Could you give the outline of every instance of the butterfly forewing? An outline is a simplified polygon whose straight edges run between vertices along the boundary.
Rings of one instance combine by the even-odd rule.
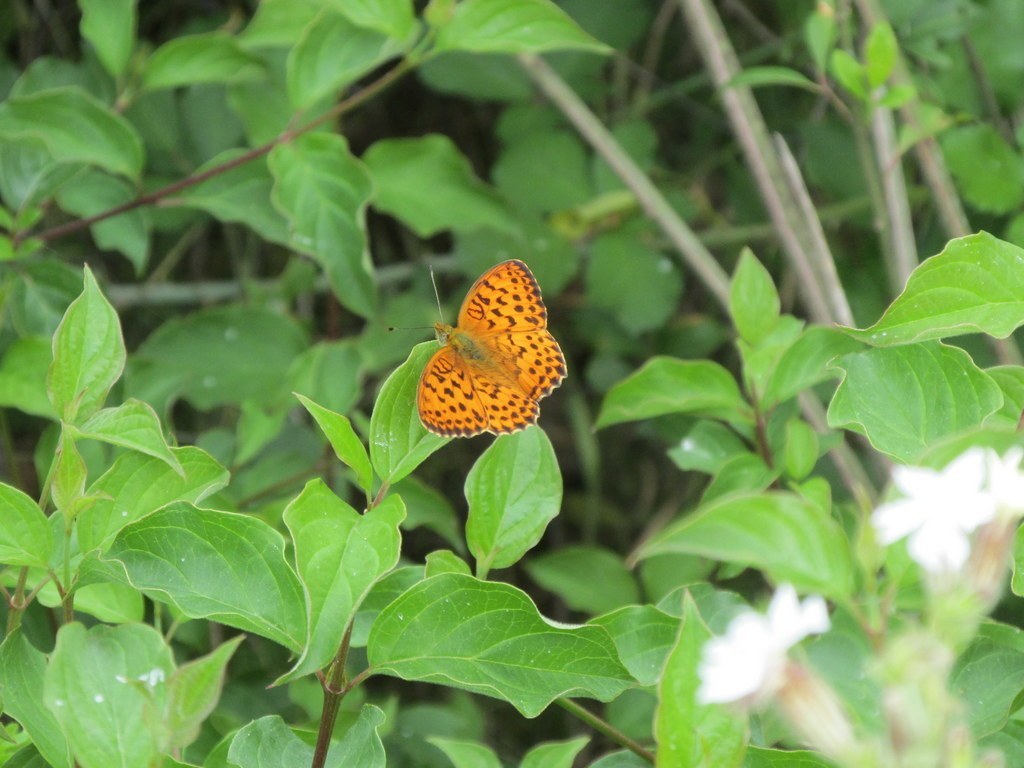
[[[425,427],[432,432],[445,436],[471,436],[488,430],[489,424],[482,402],[477,396],[471,375],[461,359],[450,346],[444,346],[430,358],[420,378],[417,396],[417,405],[420,418]]]

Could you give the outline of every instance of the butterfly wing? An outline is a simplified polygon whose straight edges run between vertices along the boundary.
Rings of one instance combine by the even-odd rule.
[[[425,366],[420,378],[417,391],[417,408],[422,423],[431,432],[447,437],[476,435],[489,429],[489,423],[484,404],[476,392],[473,379],[464,362],[451,346],[444,346],[433,355]]]
[[[509,378],[517,382],[523,394],[534,400],[542,398],[559,386],[567,371],[564,357],[556,340],[547,330],[547,313],[538,283],[526,264],[518,260],[509,260],[495,266],[479,278],[468,293],[458,316],[458,328],[485,349],[491,359],[507,362],[510,367]]]
[[[518,431],[536,423],[539,415],[539,407],[536,400],[526,395],[516,387],[500,381],[484,372],[474,372],[473,377],[474,391],[485,412],[488,425],[487,430],[495,434],[506,434]]]

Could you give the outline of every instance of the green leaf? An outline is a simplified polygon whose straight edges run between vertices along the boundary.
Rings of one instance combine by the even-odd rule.
[[[605,630],[594,626],[563,628],[543,619],[527,594],[511,586],[456,574],[443,574],[418,583],[384,609],[373,624],[367,649],[372,672],[453,686],[508,701],[527,718],[537,717],[555,698],[583,696],[609,702],[632,684],[632,679],[619,662],[614,645]]]
[[[223,32],[218,31],[208,33],[176,37],[153,52],[146,63],[142,77],[142,88],[149,91],[201,83],[235,83],[261,79],[264,75],[264,68],[259,58],[245,51],[233,37]]]
[[[701,503],[708,503],[716,499],[738,493],[756,492],[767,489],[779,474],[778,470],[768,467],[761,457],[749,451],[745,451],[730,458],[722,464],[701,497]]]
[[[237,648],[245,639],[245,635],[239,635],[223,643],[210,653],[187,663],[176,669],[167,682],[167,716],[164,725],[168,732],[168,746],[173,749],[181,749],[194,742],[199,735],[203,722],[213,711],[221,694],[227,665]]]
[[[351,638],[351,647],[365,647],[372,627],[382,610],[424,578],[424,566],[405,566],[397,568],[377,582],[366,597],[357,613]]]
[[[435,746],[445,754],[455,768],[502,768],[502,764],[493,750],[486,746],[478,743],[438,737],[428,737],[427,741]]]
[[[723,367],[711,361],[690,361],[664,357],[654,357],[633,374],[617,384],[606,395],[595,427],[600,428],[623,422],[647,419],[667,414],[680,413],[711,416],[733,422],[752,423],[752,415],[732,375]]]
[[[834,8],[826,6],[819,6],[807,16],[803,29],[804,39],[815,65],[815,69],[819,72],[825,71],[829,53],[834,43],[837,30]]]
[[[467,232],[486,227],[515,233],[516,225],[500,198],[493,189],[478,179],[466,159],[449,138],[435,134],[412,139],[388,139],[377,141],[364,153],[363,160],[374,182],[375,190],[373,207],[396,217],[422,237],[430,237],[445,230]]]
[[[62,433],[51,470],[53,502],[55,506],[69,521],[75,517],[78,511],[78,504],[84,495],[87,476],[87,469],[85,463],[77,449],[74,441],[68,433]]]
[[[747,446],[737,434],[726,426],[714,421],[701,420],[673,447],[668,450],[668,455],[679,468],[687,471],[694,470],[713,475],[717,474],[725,463],[737,456],[748,452]]]
[[[749,248],[745,248],[742,252],[730,284],[729,309],[732,319],[741,339],[753,346],[757,346],[773,329],[778,322],[780,311],[780,301],[771,276]]]
[[[324,11],[308,25],[302,37],[289,53],[286,72],[289,98],[296,109],[307,109],[327,98],[334,98],[338,92],[389,59],[402,53],[406,47],[404,40],[391,38],[385,33],[354,24],[347,16],[331,11]]]
[[[454,549],[462,553],[466,552],[463,529],[463,522],[446,496],[411,476],[392,486],[392,492],[401,496],[406,505],[408,513],[402,530],[410,531],[420,527],[425,527],[438,535]]]
[[[668,257],[661,252],[648,246],[634,235],[620,232],[614,232],[598,236],[593,242],[585,276],[587,296],[593,306],[610,311],[629,332],[635,335],[663,327],[671,316],[677,312],[683,284],[679,271]],[[631,265],[627,271],[623,269],[623,262]]]
[[[743,768],[835,768],[836,764],[824,758],[816,752],[801,750],[785,750],[764,748],[750,745],[747,750],[743,764]]]
[[[197,508],[186,502],[175,502],[121,529],[103,559],[120,563],[127,582],[154,600],[170,604],[191,618],[206,618],[266,637],[295,652],[304,648],[305,609],[301,585],[284,558],[284,541],[280,534],[262,521],[250,516]]]
[[[286,373],[293,360],[307,347],[305,332],[293,319],[263,306],[227,306],[205,309],[166,322],[144,341],[133,356],[128,378],[129,394],[155,404],[179,394],[199,409],[206,410],[225,404],[239,404],[248,400],[264,403],[278,401],[288,393]]]
[[[1020,418],[1020,414],[1024,411],[1024,367],[1008,365],[990,368],[985,371],[1000,389],[1003,396],[1003,405],[999,412],[986,421],[986,426],[994,426],[997,420],[1002,421],[1009,428],[1016,428]],[[3,367],[0,367],[0,380],[2,380]]]
[[[438,31],[434,48],[438,51],[451,50],[464,50],[480,52],[533,53],[554,50],[580,50],[607,54],[611,49],[593,38],[578,27],[574,21],[553,3],[546,0],[465,0],[456,6],[453,18]]]
[[[79,765],[83,768],[102,768],[149,765],[158,755],[158,714],[165,689],[163,682],[174,670],[171,651],[158,631],[147,625],[95,626],[88,630],[80,623],[72,623],[61,627],[57,634],[57,642],[45,674],[44,699],[60,723]]]
[[[467,575],[471,573],[469,566],[463,559],[450,550],[437,550],[426,555],[424,577],[428,578],[443,573],[455,573]]]
[[[46,568],[48,566],[53,546],[53,539],[48,521],[36,502],[21,491],[11,486],[0,483],[0,562],[8,565]]]
[[[799,419],[793,419],[787,422],[783,455],[787,476],[795,480],[803,480],[810,474],[819,457],[819,443],[817,433],[805,422]]]
[[[451,439],[429,433],[420,421],[416,407],[416,394],[420,375],[428,359],[437,349],[437,342],[425,342],[414,347],[407,360],[389,376],[382,386],[373,409],[370,425],[370,458],[376,473],[383,481],[392,485],[409,474],[428,457]]]
[[[47,376],[47,389],[51,402],[64,421],[72,423],[89,416],[100,408],[111,388],[123,372],[126,356],[125,346],[118,317],[114,309],[102,294],[90,269],[84,268],[84,291],[68,308],[53,338],[53,360]]]
[[[96,166],[135,180],[139,179],[143,164],[143,145],[132,125],[79,87],[60,87],[21,97],[13,97],[0,104],[0,140],[36,139],[43,143],[55,162],[65,163],[78,162]]]
[[[999,731],[1016,709],[1015,703],[1024,687],[1024,633],[1015,627],[987,622],[979,628],[978,636],[956,661],[949,677],[950,690],[967,704],[967,716],[974,737],[981,737]]]
[[[631,605],[594,619],[588,623],[604,627],[611,636],[617,648],[620,659],[636,680],[645,686],[655,685],[661,677],[666,657],[675,644],[679,628],[679,619],[651,605]]]
[[[687,595],[684,601],[682,623],[679,629],[678,639],[667,659],[658,691],[659,702],[655,722],[655,736],[657,743],[657,765],[736,767],[741,765],[747,742],[747,725],[723,708],[703,706],[697,703],[696,694],[699,684],[698,665],[703,644],[710,638],[710,632],[703,622],[691,596]]]
[[[571,545],[533,557],[524,564],[531,578],[543,587],[559,596],[571,609],[592,614],[600,614],[640,601],[639,590],[633,576],[616,553],[599,547],[586,545]]]
[[[19,271],[19,279],[11,285],[6,304],[13,327],[21,335],[38,335],[47,337],[49,343],[69,305],[81,293],[82,275],[80,270],[53,259],[38,258],[25,263]],[[4,146],[0,143],[0,153]]]
[[[838,330],[821,326],[812,326],[803,331],[799,338],[781,355],[765,386],[761,401],[765,410],[788,400],[801,392],[821,382],[839,377],[839,372],[831,366],[831,361],[840,356],[859,351],[863,348],[861,344]]]
[[[135,41],[137,19],[136,0],[82,0],[79,4],[82,14],[80,32],[83,38],[91,43],[105,69],[117,80],[125,75]]]
[[[834,49],[830,57],[830,72],[843,87],[852,94],[862,100],[867,100],[867,76],[863,65],[859,62],[848,52],[842,49]]]
[[[365,207],[371,195],[372,183],[362,164],[350,154],[345,138],[333,134],[313,133],[279,145],[271,152],[268,163],[275,182],[272,197],[274,204],[289,218],[292,228],[292,246],[313,258],[322,266],[333,291],[346,307],[365,317],[373,315],[377,300],[372,268],[367,249],[365,231]]]
[[[7,635],[0,647],[0,698],[3,702],[4,713],[19,722],[49,765],[55,768],[71,768],[73,760],[59,723],[44,701],[43,692],[44,676],[47,665],[46,656],[32,645],[21,630],[16,630]]]
[[[518,127],[509,138],[506,147],[494,165],[492,177],[504,197],[517,207],[531,212],[544,213],[579,206],[591,199],[593,186],[588,152],[580,137],[563,130],[533,129],[521,133]],[[547,182],[539,186],[538,178],[544,178]]]
[[[210,456],[200,449],[190,446],[170,449],[184,474],[179,474],[168,462],[139,453],[125,453],[118,457],[110,468],[89,487],[88,495],[96,498],[96,502],[80,513],[77,521],[78,545],[83,554],[98,549],[102,550],[122,527],[173,501],[185,501],[197,504],[213,492],[227,485],[229,473]]]
[[[984,212],[1002,214],[1013,212],[1024,202],[1024,161],[1015,148],[1011,147],[995,128],[988,124],[979,124],[954,127],[941,134],[941,144],[949,169],[964,200],[974,207]]]
[[[667,552],[698,555],[765,571],[774,583],[790,582],[799,590],[834,597],[847,597],[852,585],[852,570],[848,543],[842,530],[827,512],[796,495],[785,493],[757,493],[724,497],[702,506],[649,539],[640,550],[640,558]]]
[[[796,87],[820,93],[821,87],[797,70],[786,67],[776,66],[757,66],[746,68],[726,83],[726,88],[745,87],[754,88],[768,86],[783,86]]]
[[[978,332],[1004,339],[1024,323],[1024,250],[982,231],[977,234],[951,240],[940,253],[926,260],[913,271],[904,289],[875,324],[865,329],[848,331],[852,336],[876,346],[889,346]]]
[[[188,187],[173,197],[174,204],[205,211],[220,221],[244,224],[265,239],[284,245],[289,243],[288,222],[283,214],[271,202],[273,181],[264,158],[255,158],[193,186]],[[219,154],[196,170],[196,174],[229,163],[245,153],[242,149],[229,149]]]
[[[912,462],[936,441],[978,425],[1002,405],[1002,396],[996,383],[975,365],[965,351],[932,342],[889,348],[878,348],[844,357],[836,364],[845,371],[845,377],[836,392],[828,410],[829,426],[846,428],[865,435],[875,448],[902,461]]]
[[[56,413],[46,393],[46,376],[52,361],[51,339],[38,336],[26,336],[15,339],[7,349],[0,364],[0,406],[16,408],[26,413],[50,419],[56,418]]]
[[[308,625],[303,654],[288,673],[274,683],[281,684],[326,667],[335,656],[359,605],[376,582],[397,564],[401,546],[400,523],[405,515],[405,508],[399,496],[388,496],[383,503],[361,515],[331,492],[321,480],[312,480],[283,513],[294,544],[296,565],[305,594]]]
[[[76,175],[74,182],[62,186],[55,192],[60,208],[83,218],[95,215],[133,200],[139,191],[123,179],[92,170]],[[105,250],[118,250],[133,264],[137,275],[144,269],[148,258],[149,244],[149,228],[145,212],[141,208],[122,213],[115,217],[92,224],[90,230],[98,247]]]
[[[295,0],[262,0],[255,9],[254,13],[245,28],[238,36],[239,42],[248,49],[272,48],[290,48],[298,42],[306,28],[320,12],[325,4],[319,0],[308,2],[299,2]]]
[[[554,450],[547,436],[539,427],[532,426],[518,433],[499,436],[474,464],[466,479],[465,492],[469,507],[465,538],[476,561],[477,574],[484,575],[492,569],[508,567],[515,563],[540,540],[548,524],[559,512],[562,496],[562,480]]]
[[[260,718],[246,725],[234,735],[227,757],[228,763],[239,768],[277,768],[307,766],[313,762],[314,748],[294,733],[278,715]],[[325,762],[325,768],[347,768],[352,765],[361,768],[385,768],[385,751],[377,730],[385,723],[384,711],[371,704],[364,704],[357,719],[338,741],[332,743]]]
[[[325,408],[297,393],[296,397],[315,420],[330,443],[339,460],[354,471],[360,487],[368,494],[373,491],[373,472],[365,446],[355,432],[348,418]]]
[[[317,343],[308,348],[295,359],[288,372],[288,384],[294,393],[303,395],[336,413],[346,413],[356,404],[362,393],[364,361],[354,340],[349,339],[341,341]]]
[[[100,410],[87,419],[75,430],[79,437],[93,439],[137,451],[162,460],[178,473],[183,475],[183,469],[165,441],[159,418],[151,406],[139,400],[129,399],[119,406]]]
[[[577,755],[586,747],[590,740],[588,736],[584,736],[560,742],[549,742],[538,745],[527,752],[520,764],[520,768],[571,768]]]
[[[883,22],[874,24],[869,34],[864,46],[865,71],[869,86],[873,90],[883,84],[892,73],[899,54],[898,44],[892,28],[888,23]]]

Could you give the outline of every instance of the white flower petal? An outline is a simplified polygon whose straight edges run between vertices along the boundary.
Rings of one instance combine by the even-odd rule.
[[[1024,450],[1019,446],[1013,446],[1001,458],[992,450],[987,451],[989,474],[989,488],[997,506],[1005,511],[1018,514],[1024,512],[1024,473],[1021,469],[1021,461],[1024,456]]]
[[[937,483],[941,482],[940,473],[927,468],[907,466],[897,466],[892,473],[892,483],[904,496],[921,498],[929,495],[934,489]]]
[[[921,527],[910,536],[908,543],[908,552],[913,559],[927,571],[932,573],[953,572],[960,570],[969,557],[970,543],[966,533],[957,527],[934,522]]]
[[[872,515],[872,524],[876,531],[879,542],[885,546],[905,537],[925,523],[928,518],[928,510],[920,502],[913,499],[899,499],[880,505]]]
[[[975,447],[968,450],[949,463],[940,473],[943,485],[952,489],[962,489],[961,492],[975,492],[980,490],[985,483],[987,466],[986,450]]]

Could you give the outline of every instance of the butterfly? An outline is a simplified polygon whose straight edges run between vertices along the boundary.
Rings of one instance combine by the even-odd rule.
[[[525,263],[519,260],[509,260],[492,267],[475,282],[462,304],[455,327],[442,323],[435,324],[435,333],[441,348],[429,359],[420,377],[417,393],[417,406],[420,419],[426,429],[441,436],[471,436],[486,432],[503,434],[515,432],[535,423],[539,415],[538,401],[552,392],[567,374],[565,360],[557,342],[547,329],[547,313],[537,281]]]

